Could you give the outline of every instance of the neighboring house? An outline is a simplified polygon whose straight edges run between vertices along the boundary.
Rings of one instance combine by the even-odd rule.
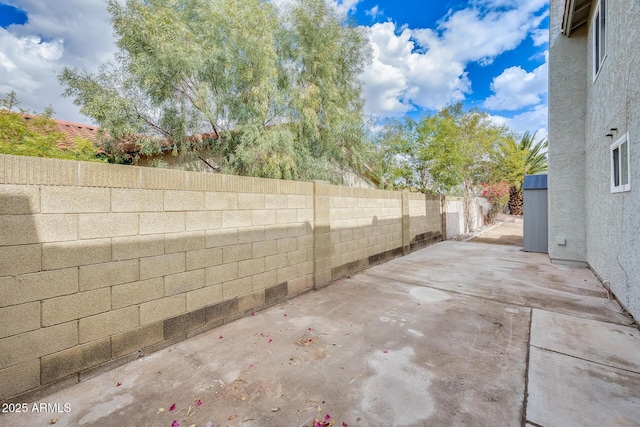
[[[550,0],[549,84],[549,255],[553,263],[589,265],[615,295],[636,320],[640,320],[640,0]]]
[[[72,122],[64,121],[56,119],[51,119],[54,125],[52,131],[63,133],[65,137],[64,141],[58,144],[58,148],[64,149],[73,145],[78,137],[86,139],[90,141],[95,145],[98,146],[98,126],[83,124]],[[30,114],[22,114],[22,116],[26,122],[35,118],[38,117]]]

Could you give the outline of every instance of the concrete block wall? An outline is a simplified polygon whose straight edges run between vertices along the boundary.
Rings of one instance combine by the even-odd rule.
[[[418,241],[436,241],[442,234],[439,201],[423,195],[332,186],[321,182],[296,182],[146,168],[0,155],[0,402],[33,399],[251,313],[308,290],[329,284],[333,279],[396,255]]]

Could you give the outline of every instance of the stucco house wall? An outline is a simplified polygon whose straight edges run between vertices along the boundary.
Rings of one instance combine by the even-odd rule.
[[[640,0],[606,1],[606,58],[594,79],[594,29],[593,20],[598,1],[592,2],[587,23],[567,37],[560,31],[565,7],[565,0],[551,0],[549,101],[550,217],[549,250],[552,261],[586,261],[637,321],[640,317]],[[611,188],[611,144],[628,133],[630,164],[629,176],[630,191],[612,193]],[[583,232],[585,252],[571,250],[570,237],[579,239]],[[557,244],[557,239],[563,232],[567,237],[567,243],[564,247]],[[579,186],[578,181],[584,181],[584,187]]]

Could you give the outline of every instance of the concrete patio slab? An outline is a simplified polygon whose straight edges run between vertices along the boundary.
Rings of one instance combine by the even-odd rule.
[[[552,427],[558,426],[567,427],[589,427],[614,426],[637,427],[640,422],[640,374],[619,369],[532,347],[530,353],[527,410],[527,420],[537,426]]]
[[[637,328],[628,327],[568,316],[534,309],[532,315],[531,338],[531,345],[540,348],[549,350],[593,362],[634,372],[640,374],[640,352],[636,351],[640,348],[640,333]]]
[[[420,286],[427,286],[445,291],[475,296],[509,304],[543,309],[575,316],[619,324],[631,324],[630,317],[623,313],[613,304],[614,312],[603,305],[607,298],[607,294],[594,274],[587,268],[578,268],[551,264],[546,254],[522,252],[515,247],[485,244],[473,244],[448,241],[437,244],[437,250],[429,248],[369,269],[365,271],[365,279],[375,284],[376,278],[386,278]]]
[[[46,426],[55,417],[57,426],[171,426],[174,420],[181,426],[311,426],[314,419],[336,421],[335,426],[523,426],[528,419],[535,426],[598,425],[581,423],[586,417],[571,412],[572,405],[598,399],[597,404],[607,406],[596,420],[612,426],[616,420],[640,419],[638,399],[628,388],[640,389],[639,374],[530,347],[531,306],[578,317],[607,322],[612,331],[631,319],[603,306],[606,295],[589,269],[552,265],[545,255],[524,253],[512,246],[443,242],[375,267],[246,318],[225,325],[37,400],[35,404],[68,404],[69,412],[33,412],[0,414],[0,426]],[[615,354],[622,360],[634,361],[640,346],[626,341]],[[599,328],[587,328],[583,341],[597,340],[604,332]],[[538,345],[561,348],[544,336],[545,330],[536,331]],[[538,328],[544,328],[549,318],[536,315]],[[550,330],[562,340],[562,324]]]
[[[523,222],[504,222],[504,223],[480,233],[469,241],[473,243],[484,243],[510,245],[523,247]]]

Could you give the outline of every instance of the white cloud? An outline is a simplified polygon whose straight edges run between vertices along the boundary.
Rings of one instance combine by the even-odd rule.
[[[405,112],[417,107],[432,109],[438,109],[452,102],[463,100],[471,91],[471,83],[465,70],[468,64],[473,62],[488,66],[498,55],[515,48],[538,27],[546,15],[546,11],[540,11],[548,4],[548,0],[534,0],[523,2],[512,0],[486,0],[472,2],[470,7],[447,14],[435,28],[399,29],[391,22],[373,24],[371,28],[371,42],[373,49],[373,61],[362,76],[367,112],[379,115],[392,115]]]
[[[546,137],[548,133],[548,109],[546,105],[540,104],[522,113],[516,115],[510,118],[504,116],[496,115],[491,116],[491,118],[496,124],[503,125],[507,125],[510,129],[522,134],[526,131],[533,132],[537,132],[536,138],[541,139]]]
[[[366,15],[369,16],[374,20],[378,17],[384,14],[384,11],[380,10],[378,5],[375,5],[370,9],[366,11],[365,12]]]
[[[548,71],[548,52],[545,52],[545,63],[536,68],[532,72],[528,72],[519,66],[516,66],[505,69],[500,75],[494,78],[491,84],[491,90],[495,93],[485,100],[483,106],[490,110],[518,110],[524,107],[540,104],[543,95],[547,93]]]
[[[547,29],[536,29],[531,32],[531,36],[534,46],[542,46],[548,43],[549,41],[549,30]]]
[[[77,67],[93,71],[101,64],[111,59],[115,50],[114,40],[111,27],[107,20],[106,4],[101,0],[57,0],[55,7],[45,0],[4,0],[8,4],[27,12],[28,20],[24,25],[12,25],[5,29],[0,28],[0,96],[14,89],[24,108],[41,112],[50,104],[54,107],[57,117],[65,120],[85,122],[91,121],[80,114],[70,99],[60,98],[64,88],[57,82],[57,74],[65,67]]]

